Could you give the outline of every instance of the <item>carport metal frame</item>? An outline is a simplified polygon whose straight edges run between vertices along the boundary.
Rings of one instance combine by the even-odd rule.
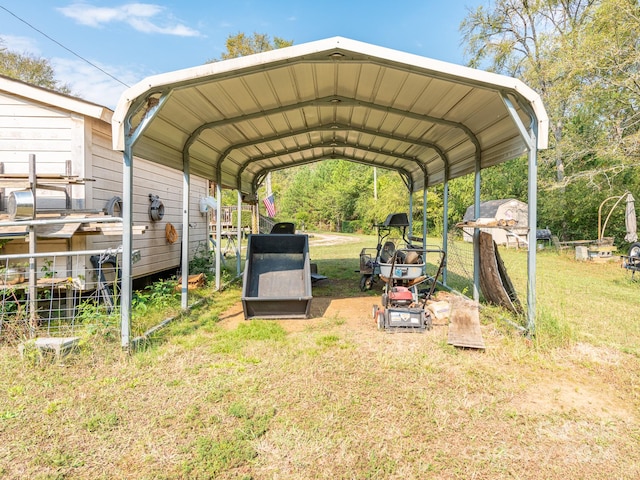
[[[123,152],[123,243],[121,321],[121,346],[130,346],[132,283],[132,193],[134,156],[183,170],[182,266],[188,266],[190,174],[194,173],[216,181],[216,197],[220,200],[223,187],[237,189],[239,207],[245,193],[255,198],[260,185],[269,171],[336,158],[398,171],[409,192],[410,219],[413,215],[413,192],[423,190],[423,242],[427,239],[426,218],[427,187],[444,182],[444,227],[443,250],[447,251],[448,180],[474,173],[474,213],[479,217],[481,170],[528,153],[528,232],[527,331],[535,332],[536,295],[537,151],[548,146],[548,119],[539,96],[519,80],[337,37],[147,78],[124,92],[113,116],[113,148]],[[474,229],[474,299],[479,299],[479,229]],[[181,307],[188,308],[188,271],[182,271]],[[216,266],[221,262],[221,227],[217,223]],[[220,288],[220,269],[216,267],[216,287]],[[217,201],[217,220],[221,219],[221,201]]]

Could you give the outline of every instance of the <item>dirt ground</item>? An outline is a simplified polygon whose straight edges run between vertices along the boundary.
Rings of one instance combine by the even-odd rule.
[[[545,414],[555,412],[575,412],[607,421],[623,420],[633,423],[637,421],[633,407],[617,394],[614,386],[595,382],[589,369],[575,369],[572,365],[584,363],[603,369],[621,362],[621,353],[615,350],[583,343],[579,343],[570,348],[569,352],[557,360],[566,367],[552,376],[539,378],[513,400],[515,409],[533,414]],[[329,279],[314,287],[314,295],[311,305],[310,319],[286,319],[274,320],[288,332],[293,334],[321,328],[336,319],[341,319],[343,331],[348,331],[351,337],[373,348],[379,343],[394,343],[399,348],[412,350],[426,347],[436,349],[438,345],[446,344],[448,339],[448,321],[434,322],[433,328],[423,333],[391,334],[379,331],[372,314],[373,307],[380,304],[380,295],[363,295],[344,298],[324,296],[323,287],[334,280]],[[481,329],[486,348],[482,362],[493,367],[498,371],[509,371],[503,364],[505,360],[500,352],[502,335],[490,321],[484,320],[481,315]],[[241,301],[220,316],[220,327],[232,330],[245,321]],[[332,234],[314,234],[310,236],[310,245],[335,245],[355,241],[354,237]],[[436,300],[447,299],[450,294],[440,292]],[[523,346],[529,341],[522,339]]]
[[[539,414],[561,410],[578,412],[599,417],[604,421],[618,419],[635,422],[633,407],[621,400],[613,388],[607,385],[595,385],[587,372],[574,371],[565,375],[542,378],[517,398],[518,409]],[[363,295],[350,298],[314,297],[311,304],[311,314],[309,319],[273,319],[289,333],[296,333],[321,328],[333,319],[339,319],[344,322],[342,327],[363,343],[371,345],[381,341],[381,334],[395,339],[390,341],[397,343],[399,348],[418,348],[426,342],[435,345],[448,341],[448,322],[435,322],[432,329],[423,333],[389,334],[379,331],[372,315],[373,306],[380,303],[380,296]],[[586,361],[604,365],[617,362],[619,354],[612,350],[606,350],[589,345],[580,343],[573,347],[570,355],[579,361]],[[220,316],[220,324],[222,328],[233,330],[244,321],[243,305],[239,302]],[[494,350],[500,348],[500,342],[492,325],[482,325],[483,337],[487,344],[487,350]],[[485,362],[492,363],[492,358],[487,358]]]
[[[371,296],[363,296],[361,297],[340,298],[320,297],[314,297],[311,303],[311,319],[284,319],[274,320],[288,332],[297,332],[320,325],[326,320],[339,317],[344,319],[346,326],[363,334],[380,334],[372,317],[373,306],[378,299]],[[231,330],[237,328],[238,324],[244,322],[244,315],[241,301],[220,316],[220,326]]]

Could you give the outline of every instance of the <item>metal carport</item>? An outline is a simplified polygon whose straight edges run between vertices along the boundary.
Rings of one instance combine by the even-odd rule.
[[[445,212],[448,180],[475,172],[475,207],[480,208],[480,170],[528,153],[529,245],[535,245],[536,225],[537,151],[548,146],[548,118],[539,95],[517,79],[481,71],[339,37],[322,40],[149,77],[123,92],[113,117],[113,149],[123,151],[123,247],[121,328],[123,346],[129,345],[132,268],[131,200],[133,156],[141,157],[183,171],[183,265],[188,265],[188,206],[190,173],[216,181],[218,199],[222,188],[237,189],[239,198],[254,195],[269,171],[329,159],[338,158],[395,170],[401,175],[410,193],[422,191],[426,202],[426,187],[445,183]],[[528,249],[527,311],[529,331],[534,329],[536,248]],[[478,296],[478,260],[476,240],[474,283],[474,296]],[[187,307],[187,275],[183,275],[183,308]],[[215,255],[220,265],[219,247]]]

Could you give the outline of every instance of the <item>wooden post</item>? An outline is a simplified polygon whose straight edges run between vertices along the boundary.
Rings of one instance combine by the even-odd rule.
[[[73,200],[72,202],[73,187],[68,182],[65,188],[65,208],[69,213],[73,208]],[[73,303],[74,295],[73,288],[67,288],[65,291],[65,303],[64,307],[67,312],[73,312]],[[66,278],[73,278],[73,259],[69,255],[66,259]],[[71,160],[67,160],[65,166],[65,174],[68,178],[72,176],[72,164]],[[69,251],[73,251],[73,235],[66,240],[67,250]]]

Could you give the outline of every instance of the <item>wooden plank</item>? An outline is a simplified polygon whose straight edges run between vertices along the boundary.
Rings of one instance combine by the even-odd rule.
[[[70,238],[73,236],[80,226],[80,223],[68,223],[64,224],[42,225],[36,226],[36,232],[38,237],[43,238]]]
[[[478,303],[460,297],[452,299],[449,319],[448,338],[448,344],[464,348],[485,349],[485,344],[482,335],[479,316],[479,307]]]
[[[78,229],[78,233],[83,234],[99,234],[107,236],[114,236],[119,235],[120,237],[123,233],[122,227],[115,224],[89,224],[82,226]],[[144,225],[139,226],[132,226],[132,233],[135,235],[142,235],[147,231],[148,227]]]

